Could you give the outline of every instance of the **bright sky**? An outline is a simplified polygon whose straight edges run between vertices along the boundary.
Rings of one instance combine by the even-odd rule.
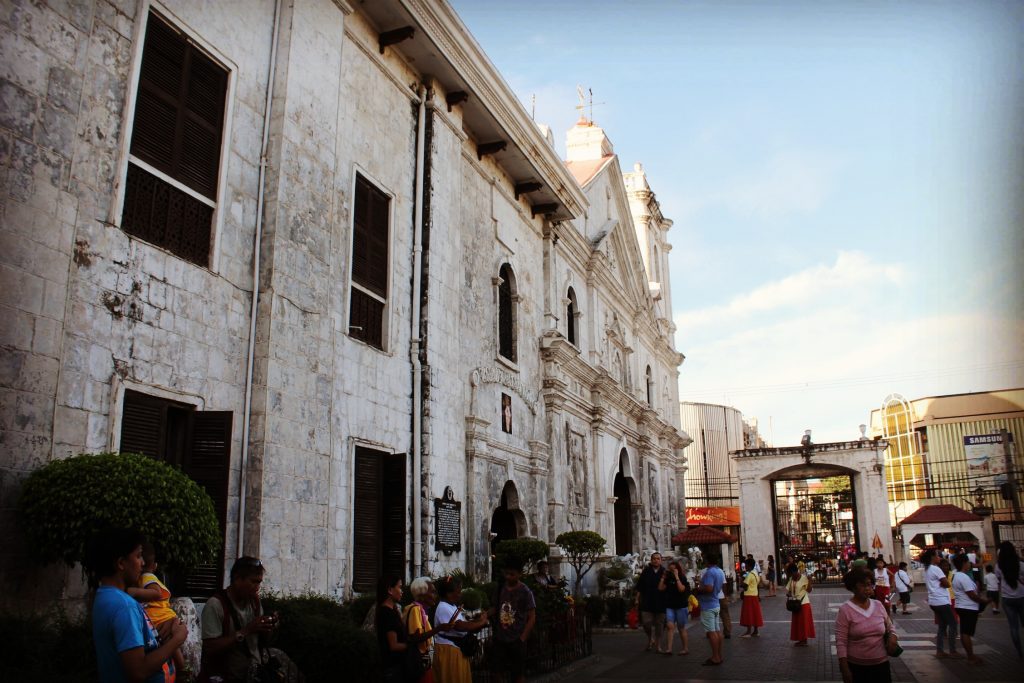
[[[536,96],[536,121],[551,125],[564,157],[564,134],[577,118],[576,85],[594,90],[594,119],[609,135],[625,169],[641,160],[666,216],[673,219],[671,265],[678,349],[688,357],[681,368],[680,399],[733,405],[759,422],[763,436],[776,445],[795,445],[808,427],[816,442],[852,439],[887,394],[897,391],[908,398],[1024,386],[1024,2],[863,2],[523,0],[452,0],[455,9],[528,109]]]

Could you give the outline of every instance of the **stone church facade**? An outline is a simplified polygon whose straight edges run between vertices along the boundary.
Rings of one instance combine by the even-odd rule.
[[[0,122],[0,156],[6,180],[0,205],[0,305],[4,313],[0,383],[0,570],[8,591],[32,601],[81,590],[72,574],[53,572],[42,580],[26,561],[29,543],[15,527],[13,508],[23,477],[48,461],[84,452],[134,450],[179,465],[212,493],[226,539],[219,563],[194,581],[197,595],[221,580],[224,566],[241,553],[261,556],[272,588],[346,595],[367,589],[382,571],[413,575],[451,570],[489,571],[491,542],[526,535],[551,542],[564,529],[593,529],[608,538],[611,552],[665,546],[681,522],[685,435],[680,428],[667,256],[669,227],[640,167],[624,174],[602,129],[584,120],[571,131],[564,163],[447,4],[422,0],[251,2],[240,5],[189,0],[98,0],[17,6],[2,18],[4,120]],[[438,528],[441,502],[454,510]]]

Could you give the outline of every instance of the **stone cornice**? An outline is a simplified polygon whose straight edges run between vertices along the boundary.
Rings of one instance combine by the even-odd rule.
[[[540,177],[546,180],[572,216],[581,216],[587,201],[582,190],[555,151],[547,142],[511,89],[447,2],[431,2],[427,0],[398,0],[438,49],[444,59],[455,69],[509,137],[512,144],[521,149]]]

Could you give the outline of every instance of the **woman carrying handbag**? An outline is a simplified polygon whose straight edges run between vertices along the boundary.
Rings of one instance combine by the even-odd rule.
[[[800,574],[797,564],[791,563],[785,568],[789,579],[786,585],[787,597],[787,609],[792,613],[791,622],[791,638],[796,646],[807,646],[809,638],[816,637],[811,605],[809,594],[812,590],[811,582],[807,576]]]

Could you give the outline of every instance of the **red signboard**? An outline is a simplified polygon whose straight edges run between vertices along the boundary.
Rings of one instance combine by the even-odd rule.
[[[740,526],[740,507],[686,507],[686,526],[697,525]]]

